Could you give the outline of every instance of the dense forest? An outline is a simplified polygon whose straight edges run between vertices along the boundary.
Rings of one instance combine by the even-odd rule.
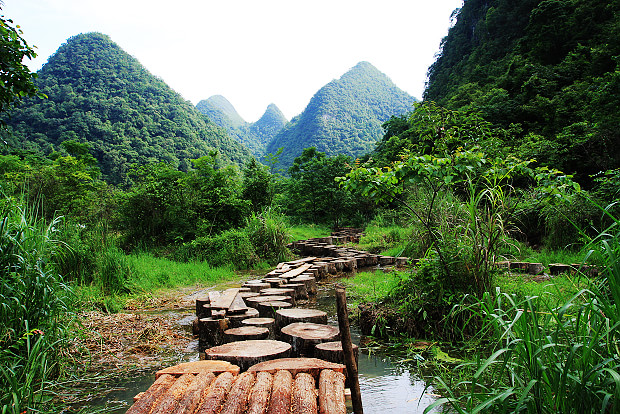
[[[240,142],[250,150],[253,156],[259,158],[265,155],[265,150],[266,146],[273,138],[288,122],[286,118],[275,104],[270,104],[259,120],[253,123],[246,122],[237,112],[231,103],[223,96],[217,95],[201,101],[195,107],[210,119],[217,125],[227,130],[229,135]]]
[[[368,62],[360,62],[340,78],[328,83],[313,96],[305,110],[291,121],[267,146],[267,153],[275,153],[280,148],[284,148],[279,160],[284,170],[291,165],[295,157],[299,156],[304,148],[314,147],[328,155],[342,154],[354,157],[362,155],[372,150],[377,142],[383,135],[382,124],[393,115],[409,112],[415,99],[394,85],[391,80]]]
[[[2,151],[27,151],[37,154],[49,155],[62,150],[62,142],[73,140],[90,144],[90,151],[97,161],[104,178],[113,183],[125,183],[130,167],[161,161],[169,162],[184,172],[191,166],[190,160],[206,155],[212,150],[219,150],[221,161],[241,164],[249,158],[249,151],[227,135],[226,131],[217,126],[162,81],[149,73],[141,64],[103,34],[89,33],[74,36],[61,46],[37,74],[36,86],[47,98],[36,97],[24,100],[21,106],[3,116],[9,130],[3,133],[3,139],[10,145]]]
[[[468,0],[458,12],[456,22],[442,42],[440,55],[429,70],[428,84],[424,97],[448,108],[478,111],[489,123],[515,132],[511,139],[503,143],[511,152],[523,158],[535,158],[542,164],[575,174],[582,183],[591,183],[589,176],[600,171],[619,167],[620,126],[617,110],[620,104],[620,83],[619,70],[620,40],[618,36],[620,5],[619,1],[574,0],[540,1]]]

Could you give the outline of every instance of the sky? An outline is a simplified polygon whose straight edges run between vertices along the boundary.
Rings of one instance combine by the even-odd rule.
[[[422,98],[428,67],[433,63],[441,41],[450,27],[452,12],[463,5],[461,0],[220,0],[4,0],[1,13],[21,27],[24,39],[32,46],[36,46],[37,59],[27,62],[31,70],[38,70],[57,49],[71,36],[94,31],[106,34],[124,50],[138,59],[141,64],[194,104],[213,95],[224,95],[247,122],[257,121],[270,103],[275,103],[288,119],[301,113],[312,97],[322,86],[339,77],[361,61],[368,61],[385,74],[399,87],[417,98]]]

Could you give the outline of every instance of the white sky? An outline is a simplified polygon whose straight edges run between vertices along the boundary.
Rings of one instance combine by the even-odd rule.
[[[310,1],[284,0],[4,0],[1,13],[22,27],[24,37],[29,44],[37,47],[38,58],[28,64],[32,70],[38,70],[63,42],[76,34],[97,31],[106,34],[124,50],[135,57],[152,73],[162,79],[193,104],[216,94],[224,95],[246,121],[256,121],[270,103],[275,103],[289,119],[302,112],[315,92],[331,80],[339,77],[360,61],[368,61],[392,79],[395,84],[417,98],[421,98],[428,68],[433,62],[442,38],[447,34],[452,10],[462,6],[462,0],[316,0]]]

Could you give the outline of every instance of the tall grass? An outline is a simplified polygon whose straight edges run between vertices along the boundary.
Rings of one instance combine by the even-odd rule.
[[[590,242],[590,256],[598,256],[597,260],[603,263],[601,278],[592,282],[588,289],[581,290],[559,306],[552,293],[524,297],[500,292],[486,294],[468,309],[478,312],[485,324],[479,335],[493,338],[490,357],[468,364],[475,372],[470,379],[454,384],[442,379],[437,380],[447,395],[427,408],[426,413],[439,404],[449,404],[459,413],[489,412],[506,413],[611,413],[620,411],[620,268],[620,220],[614,218],[611,226]],[[465,393],[456,393],[456,389],[466,389]]]
[[[0,406],[2,413],[21,413],[28,410],[35,410],[42,401],[43,385],[58,359],[57,339],[61,336],[63,329],[61,319],[66,311],[65,297],[68,290],[57,273],[53,260],[56,251],[63,247],[53,238],[59,223],[57,219],[48,224],[36,217],[36,211],[11,198],[5,198],[0,201]]]

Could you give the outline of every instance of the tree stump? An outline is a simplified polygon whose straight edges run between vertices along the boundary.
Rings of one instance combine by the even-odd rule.
[[[344,354],[342,349],[342,345],[340,341],[335,341],[331,342],[324,342],[316,345],[315,347],[314,354],[315,358],[321,359],[326,361],[343,364],[345,363]],[[357,365],[359,358],[359,347],[353,343],[352,346],[356,363]]]
[[[255,318],[259,316],[258,310],[253,308],[249,307],[245,313],[233,315],[228,315],[227,317],[229,320],[229,328],[237,328],[242,326],[242,321],[246,320],[250,318]]]
[[[269,330],[269,339],[275,339],[275,318],[263,318],[257,317],[259,318],[253,318],[242,321],[242,326],[253,326],[265,328]]]
[[[309,295],[313,296],[317,294],[317,290],[316,279],[314,276],[307,276],[302,274],[302,275],[290,280],[290,283],[304,283],[306,286],[306,290],[308,294]]]
[[[285,279],[278,277],[267,277],[269,278],[264,278],[263,281],[265,283],[269,283],[271,286],[271,288],[276,288],[285,283],[286,281]]]
[[[220,319],[206,318],[199,319],[199,352],[203,352],[204,350],[213,346],[221,345],[224,341],[224,331],[229,328],[229,319],[227,318]]]
[[[270,295],[290,296],[294,296],[295,290],[290,288],[267,288],[260,291],[261,295],[269,296]]]
[[[282,328],[290,324],[303,322],[304,323],[327,324],[327,313],[323,311],[315,309],[292,308],[290,309],[281,309],[275,312],[275,324],[278,335]]]
[[[388,256],[379,256],[378,259],[379,264],[383,266],[395,264],[394,263],[396,259],[394,257]]]
[[[321,324],[309,323],[293,323],[282,328],[280,332],[280,338],[292,345],[292,356],[314,356],[314,346],[319,343],[334,341],[339,339],[339,331],[338,327]]]
[[[260,302],[258,305],[259,316],[267,318],[275,318],[275,312],[280,309],[290,308],[293,306],[291,303],[282,301],[269,301],[265,302]]]
[[[291,399],[292,410],[291,411],[292,414],[314,414],[318,413],[317,396],[315,393],[315,381],[312,375],[305,373],[298,373],[294,382]]]
[[[282,358],[266,361],[252,366],[248,371],[255,372],[268,372],[273,374],[282,370],[288,372],[294,376],[301,372],[308,373],[318,379],[319,375],[322,370],[329,369],[343,374],[346,370],[346,365],[334,363],[314,358]]]
[[[198,319],[201,319],[209,316],[210,314],[210,310],[208,310],[203,306],[205,305],[209,305],[210,301],[209,296],[204,296],[206,297],[197,298],[195,303],[196,309],[196,315]]]
[[[280,358],[284,358],[289,356],[291,351],[291,345],[284,342],[272,340],[250,340],[246,341],[233,342],[210,348],[205,351],[206,358],[212,360],[222,360],[227,361],[239,366],[243,372],[251,366],[264,361]]]
[[[319,412],[322,414],[347,414],[345,396],[345,377],[343,374],[327,369],[321,372],[318,383],[318,394]]]
[[[549,264],[549,270],[551,275],[558,275],[564,273],[569,273],[575,270],[569,265],[557,263],[553,263],[555,264]]]
[[[274,301],[293,302],[293,296],[275,295],[262,295],[254,297],[246,299],[246,304],[250,307],[258,309],[258,305],[262,302]]]
[[[295,300],[302,299],[302,300],[307,299],[308,299],[308,292],[305,283],[288,283],[284,285],[282,285],[282,286],[288,289],[294,289],[294,296]]]
[[[271,284],[267,283],[253,283],[251,284],[244,284],[244,287],[249,287],[252,293],[253,292],[259,293],[261,289],[270,288],[271,286]]]
[[[264,327],[254,326],[246,326],[241,327],[228,329],[224,332],[224,339],[226,343],[231,342],[241,341],[248,340],[259,340],[268,339],[269,333],[269,329]]]

